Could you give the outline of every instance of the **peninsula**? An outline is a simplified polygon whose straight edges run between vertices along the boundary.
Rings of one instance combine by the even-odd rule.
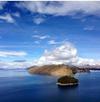
[[[76,73],[75,70],[71,70],[73,69],[66,65],[45,65],[43,66],[35,66],[28,68],[29,73],[34,74],[48,75],[56,76],[59,77],[67,75],[68,76],[74,76],[72,75]]]

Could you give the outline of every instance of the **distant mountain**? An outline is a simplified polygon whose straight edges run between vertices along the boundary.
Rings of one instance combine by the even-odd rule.
[[[100,70],[100,65],[97,64],[93,65],[86,64],[84,65],[77,66],[80,68],[86,68],[92,70]]]

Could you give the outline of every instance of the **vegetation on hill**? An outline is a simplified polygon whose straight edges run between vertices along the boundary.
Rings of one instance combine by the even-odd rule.
[[[78,83],[78,79],[75,78],[70,76],[63,76],[59,78],[57,84],[59,85],[63,85],[61,86],[66,85],[77,85]]]

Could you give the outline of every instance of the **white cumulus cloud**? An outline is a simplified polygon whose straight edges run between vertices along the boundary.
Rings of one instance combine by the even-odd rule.
[[[61,45],[50,51],[51,50],[47,51],[49,50],[45,50],[42,56],[36,61],[35,60],[35,65],[39,65],[39,66],[43,65],[58,64],[74,65],[77,66],[92,65],[100,65],[100,60],[95,60],[91,58],[92,59],[84,58],[83,58],[79,56],[78,57],[77,50],[71,43],[67,42],[65,43],[64,43]]]
[[[59,47],[57,47],[53,50],[51,51],[45,50],[44,54],[38,59],[37,64],[38,65],[53,64],[71,64],[77,61],[77,51],[75,47],[71,44],[67,42],[67,43],[64,44]]]

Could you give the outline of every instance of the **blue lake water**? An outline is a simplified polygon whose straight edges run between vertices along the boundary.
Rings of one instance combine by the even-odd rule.
[[[56,81],[57,79],[53,77],[49,76],[31,75],[26,71],[24,70],[0,70],[0,102],[100,102],[100,72],[83,73],[79,74],[76,75],[76,78],[78,78],[80,83],[79,84],[77,87],[74,87],[60,88],[56,85]]]

